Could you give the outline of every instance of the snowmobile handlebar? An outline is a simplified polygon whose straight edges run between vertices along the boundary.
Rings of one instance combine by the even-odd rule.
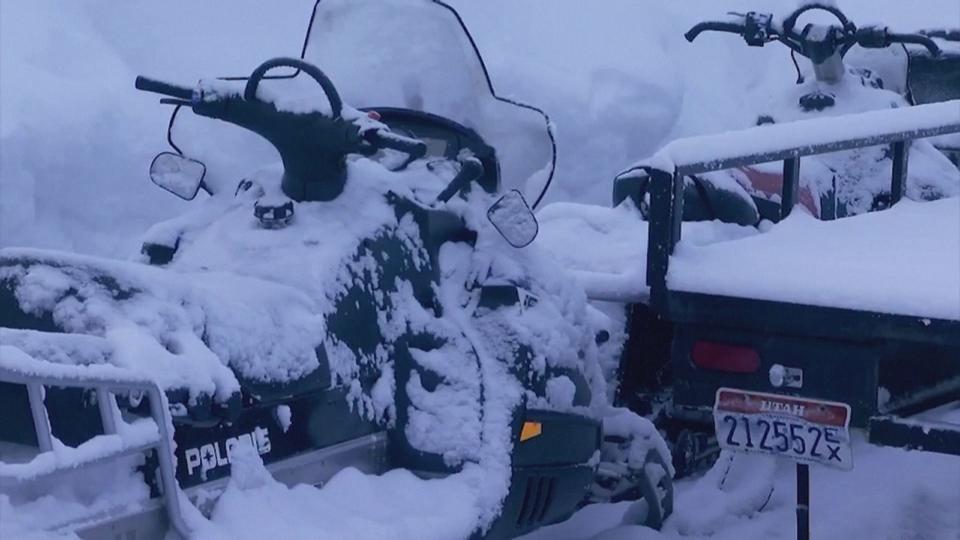
[[[254,132],[267,140],[277,149],[284,167],[282,186],[284,193],[294,201],[327,201],[335,199],[343,190],[346,180],[346,156],[350,154],[371,154],[382,148],[394,149],[409,155],[410,161],[423,157],[427,151],[427,145],[419,140],[394,134],[384,125],[363,129],[360,125],[342,117],[343,103],[332,81],[317,67],[298,59],[277,58],[264,62],[251,73],[242,94],[231,88],[207,87],[203,86],[193,89],[141,76],[136,79],[135,88],[175,98],[160,101],[190,107],[197,115],[224,121]],[[275,103],[259,98],[258,89],[267,72],[278,67],[296,67],[315,80],[325,93],[330,105],[331,111],[290,111],[278,109]]]
[[[257,99],[257,91],[262,80],[268,71],[278,67],[288,67],[295,68],[307,74],[317,82],[324,92],[330,105],[333,118],[340,118],[342,114],[343,102],[338,92],[329,77],[317,67],[300,59],[279,57],[269,60],[258,66],[250,76],[244,90],[244,100],[253,101]]]
[[[711,21],[705,21],[697,24],[684,34],[687,41],[692,42],[702,33],[706,31],[714,31],[731,33],[743,35],[745,30],[745,25],[735,23]]]
[[[914,44],[923,46],[930,52],[932,56],[939,56],[942,52],[939,46],[930,37],[920,34],[905,34],[887,33],[887,37],[891,44],[893,43]]]
[[[187,101],[192,101],[194,90],[190,88],[168,83],[143,76],[137,76],[135,82],[135,88],[139,90],[155,93]]]
[[[809,11],[818,10],[827,12],[835,16],[841,24],[843,31],[851,34],[856,32],[856,27],[837,6],[824,3],[809,3],[797,9],[788,16],[782,23],[783,35],[787,36],[794,35],[794,30],[796,23],[800,16]]]
[[[772,14],[749,12],[745,15],[737,14],[734,22],[708,21],[697,24],[684,35],[691,43],[704,31],[714,31],[738,34],[751,46],[762,46],[771,41],[778,41],[818,65],[838,52],[843,56],[855,45],[867,48],[885,48],[893,44],[916,44],[927,48],[934,57],[940,54],[940,49],[932,39],[921,34],[901,34],[889,32],[888,28],[874,26],[859,28],[836,7],[828,4],[812,3],[797,9],[786,18],[781,25],[777,25]],[[808,25],[799,32],[795,29],[800,15],[812,10],[823,10],[836,17],[841,26]]]

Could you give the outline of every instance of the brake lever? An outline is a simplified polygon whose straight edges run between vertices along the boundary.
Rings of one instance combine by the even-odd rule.
[[[461,169],[457,175],[437,197],[435,202],[440,203],[446,203],[456,194],[478,179],[483,175],[484,168],[480,160],[475,157],[471,156],[464,159],[460,159]]]
[[[772,23],[773,18],[772,14],[761,13],[750,11],[744,17],[744,24],[743,37],[748,46],[752,46],[756,47],[764,45],[775,38],[770,36],[776,35]],[[741,14],[734,14],[739,16]]]
[[[160,98],[159,103],[164,105],[187,106],[192,106],[194,102],[175,98]]]

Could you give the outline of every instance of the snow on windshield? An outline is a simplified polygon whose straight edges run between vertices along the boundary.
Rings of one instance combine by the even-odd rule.
[[[345,102],[356,107],[396,107],[414,109],[446,117],[476,130],[486,141],[497,149],[505,188],[522,188],[529,178],[549,164],[552,152],[543,117],[534,112],[496,101],[490,93],[480,62],[453,14],[429,0],[387,0],[375,2],[325,0],[320,3],[305,59],[321,68],[334,82]],[[538,194],[535,186],[526,195],[533,198]]]

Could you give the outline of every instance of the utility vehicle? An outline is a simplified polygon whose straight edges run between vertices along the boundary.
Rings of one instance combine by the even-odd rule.
[[[960,400],[960,237],[960,172],[947,156],[960,128],[960,101],[933,102],[932,96],[953,97],[956,66],[933,38],[919,34],[896,34],[879,27],[859,28],[833,5],[808,3],[782,19],[754,12],[696,25],[686,36],[691,42],[705,30],[738,34],[752,47],[778,41],[811,61],[816,78],[784,93],[786,99],[747,130],[678,140],[615,178],[613,210],[558,203],[541,210],[542,239],[578,275],[593,300],[626,306],[628,341],[621,363],[620,403],[656,419],[670,440],[678,475],[688,474],[713,461],[718,451],[712,411],[721,387],[838,402],[851,406],[851,426],[868,429],[871,442],[960,455],[960,430],[954,425],[905,418]],[[853,47],[884,49],[917,44],[924,51],[911,53],[909,84],[916,107],[885,87],[874,71],[847,67],[843,59]],[[798,24],[800,17],[812,10],[827,11],[839,24]],[[591,249],[575,252],[563,245],[562,238],[576,233]]]

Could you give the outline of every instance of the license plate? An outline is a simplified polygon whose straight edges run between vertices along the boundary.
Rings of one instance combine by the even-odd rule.
[[[842,403],[745,391],[721,387],[717,392],[713,415],[719,446],[728,451],[769,454],[807,463],[818,464],[845,470],[853,469],[852,452],[849,433],[850,406]]]

